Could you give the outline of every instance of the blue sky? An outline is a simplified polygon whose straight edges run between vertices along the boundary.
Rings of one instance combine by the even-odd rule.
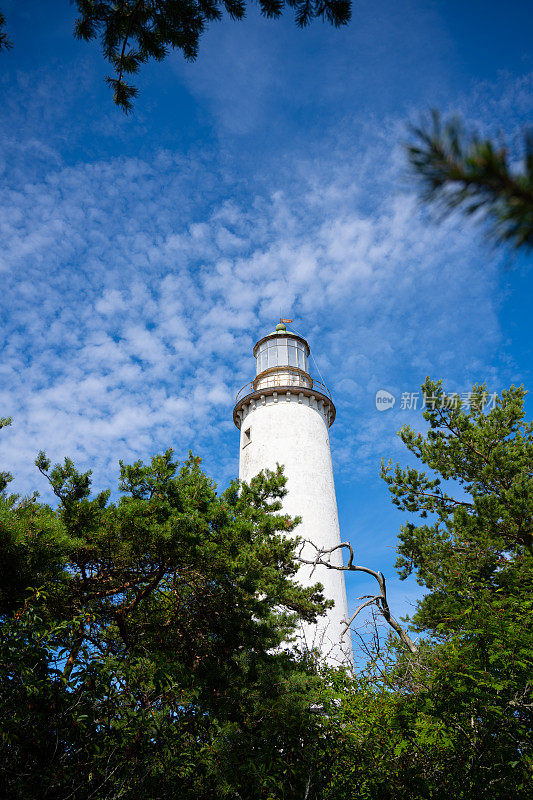
[[[492,136],[504,135],[519,156],[521,126],[531,117],[532,62],[529,41],[533,19],[530,3],[357,1],[350,26],[338,31],[317,22],[306,31],[296,30],[290,10],[282,21],[263,20],[252,6],[247,21],[214,23],[202,39],[198,62],[188,65],[178,54],[142,70],[134,115],[127,117],[114,107],[103,79],[107,69],[95,44],[76,43],[71,34],[75,12],[66,0],[21,3],[2,1],[15,47],[1,57],[0,98],[0,259],[2,336],[0,410],[15,420],[0,442],[2,468],[14,471],[16,490],[47,489],[32,463],[41,447],[55,460],[68,455],[93,472],[95,489],[116,485],[118,459],[146,458],[171,444],[181,457],[191,448],[203,457],[206,469],[223,487],[238,470],[238,435],[231,418],[234,394],[253,374],[252,345],[275,324],[280,307],[311,344],[317,364],[337,403],[337,419],[331,435],[342,535],[355,543],[360,561],[389,574],[392,599],[403,613],[417,594],[417,584],[393,580],[394,542],[403,517],[391,505],[378,475],[380,458],[405,458],[395,433],[405,421],[420,429],[421,412],[399,408],[377,413],[375,391],[416,392],[426,375],[444,379],[449,390],[466,392],[475,381],[486,381],[491,392],[515,383],[531,384],[531,270],[527,258],[487,246],[482,230],[459,217],[438,225],[418,206],[402,148],[409,124],[434,107],[462,115],[468,124]],[[349,578],[350,599],[367,591],[363,581]]]

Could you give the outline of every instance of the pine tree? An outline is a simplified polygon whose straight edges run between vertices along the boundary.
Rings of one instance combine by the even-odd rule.
[[[435,205],[440,212],[446,214],[459,208],[469,215],[478,214],[488,219],[491,224],[491,235],[497,241],[509,242],[516,248],[531,248],[533,244],[533,137],[528,129],[524,133],[524,152],[521,172],[512,169],[508,149],[503,145],[498,145],[489,139],[483,139],[476,135],[467,136],[459,119],[453,118],[442,124],[439,113],[434,111],[430,122],[411,128],[417,142],[407,145],[408,157],[412,168],[420,180],[422,200]]]
[[[314,665],[306,656],[279,644],[289,639],[299,617],[312,621],[326,608],[319,585],[305,590],[297,583],[292,532],[297,522],[280,513],[285,481],[281,472],[258,475],[247,487],[234,482],[220,495],[193,455],[179,466],[170,449],[146,464],[121,465],[120,500],[110,504],[108,491],[91,498],[90,473],[78,471],[70,459],[55,467],[40,453],[36,466],[47,476],[60,504],[54,510],[34,497],[21,500],[4,494],[0,499],[0,564],[2,571],[0,606],[0,797],[109,798],[214,800],[219,797],[278,798],[304,795],[310,769],[322,769],[310,745],[321,722],[309,710],[320,689]]]

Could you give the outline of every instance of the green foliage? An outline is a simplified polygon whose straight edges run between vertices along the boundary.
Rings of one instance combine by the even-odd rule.
[[[334,764],[321,796],[330,800],[377,800],[381,798],[406,800],[459,798],[463,800],[510,800],[526,792],[531,782],[530,724],[521,722],[519,714],[505,713],[505,699],[501,697],[498,687],[488,682],[487,677],[465,667],[466,652],[457,647],[441,648],[424,647],[416,659],[411,655],[401,667],[390,662],[382,680],[345,682],[338,692],[342,700],[329,720],[329,757]],[[500,664],[510,656],[508,652],[502,655]]]
[[[29,586],[39,586],[49,580],[57,578],[62,572],[67,562],[66,555],[70,541],[61,522],[51,509],[38,503],[36,494],[32,497],[21,500],[15,495],[8,495],[6,490],[12,478],[12,474],[1,470],[0,475],[0,619],[14,612],[24,601],[28,594]],[[10,418],[0,418],[0,430],[12,424]]]
[[[8,484],[12,479],[11,473],[4,471],[0,471],[0,495],[4,494]],[[12,421],[11,418],[0,418],[0,430],[5,427],[10,426]],[[0,17],[0,27],[2,22],[1,15]]]
[[[332,702],[316,745],[332,766],[322,777],[317,797],[327,800],[509,800],[530,794],[533,765],[532,731],[533,639],[532,608],[533,559],[531,552],[533,453],[532,425],[524,422],[524,389],[512,387],[500,396],[491,412],[483,413],[487,394],[484,386],[474,386],[469,409],[444,391],[441,383],[427,379],[422,389],[426,397],[428,432],[423,435],[406,426],[399,432],[402,441],[426,470],[382,465],[382,473],[398,509],[421,518],[400,528],[398,568],[402,577],[414,573],[427,592],[418,604],[411,626],[420,636],[416,653],[409,652],[391,632],[385,646],[376,646],[366,667],[354,681],[340,674],[330,677]]]
[[[119,502],[110,504],[107,492],[91,499],[89,473],[79,473],[69,459],[53,468],[42,453],[36,462],[60,500],[57,511],[30,499],[3,498],[0,545],[8,573],[2,597],[0,644],[0,796],[19,798],[31,796],[207,800],[238,797],[267,800],[302,797],[312,800],[515,800],[531,786],[533,709],[532,540],[533,425],[524,421],[524,389],[514,387],[500,395],[491,411],[485,413],[486,387],[475,385],[468,409],[437,382],[425,380],[427,434],[404,427],[399,436],[424,469],[382,466],[395,506],[412,516],[400,530],[397,565],[402,578],[412,573],[426,590],[410,624],[420,637],[414,654],[391,634],[355,680],[341,671],[319,670],[311,658],[280,644],[290,638],[297,618],[314,619],[326,607],[319,586],[305,590],[295,582],[295,521],[280,513],[285,481],[281,472],[261,474],[245,487],[234,483],[220,496],[194,456],[179,466],[170,449],[146,464],[121,465]]]
[[[126,113],[132,109],[132,101],[138,90],[125,80],[125,76],[137,73],[141,65],[149,60],[162,61],[171,49],[181,50],[186,60],[195,60],[198,54],[200,37],[209,23],[221,19],[225,11],[232,20],[242,20],[246,14],[246,3],[242,0],[131,0],[118,3],[113,0],[75,0],[79,13],[75,28],[75,36],[86,41],[97,38],[101,39],[104,56],[113,68],[114,74],[106,78],[114,93],[114,100]],[[351,0],[259,0],[260,13],[269,18],[280,18],[286,6],[295,9],[296,22],[299,27],[305,27],[314,19],[318,18],[335,26],[346,24],[351,17]]]
[[[29,587],[42,585],[49,580],[55,580],[61,575],[67,564],[67,555],[71,542],[61,523],[50,509],[32,500],[26,500],[17,504],[13,498],[0,497],[0,618],[9,613],[13,613],[27,597]]]
[[[124,78],[136,74],[142,65],[152,60],[161,61],[173,50],[180,50],[187,61],[194,61],[198,55],[200,38],[210,23],[220,20],[225,12],[232,20],[243,20],[246,15],[246,0],[119,0],[72,0],[77,6],[79,15],[75,23],[74,36],[83,41],[100,40],[104,57],[114,72],[105,79],[112,90],[114,102],[127,113],[133,109],[133,101],[139,90]],[[337,27],[347,24],[351,17],[351,0],[259,0],[260,12],[269,19],[280,18],[287,7],[294,9],[296,24],[301,28],[308,26],[315,18]],[[10,49],[12,45],[5,31],[5,16],[0,12],[0,51]]]
[[[9,577],[2,595],[2,628],[0,640],[0,756],[3,778],[0,795],[13,798],[51,795],[55,797],[216,798],[220,797],[281,798],[302,794],[316,755],[311,746],[302,756],[302,747],[315,736],[321,722],[308,711],[319,690],[315,667],[306,657],[279,645],[291,636],[298,618],[312,620],[325,609],[320,586],[305,590],[295,582],[293,520],[280,513],[285,481],[281,470],[256,477],[249,486],[232,485],[220,496],[202,471],[199,459],[191,455],[180,467],[170,449],[147,464],[121,465],[119,503],[109,504],[108,492],[90,499],[90,473],[79,473],[69,459],[54,468],[42,452],[36,462],[60,500],[57,511],[31,500],[5,502],[0,523],[2,558]]]
[[[397,564],[401,578],[415,572],[418,582],[428,590],[413,616],[413,627],[427,637],[415,657],[401,652],[387,675],[388,686],[411,721],[412,744],[402,745],[402,758],[417,767],[431,789],[431,797],[489,798],[495,800],[513,797],[530,784],[533,764],[531,734],[532,730],[533,638],[532,612],[533,566],[533,425],[524,422],[523,402],[525,391],[519,386],[502,393],[491,412],[482,412],[487,396],[485,386],[474,386],[468,410],[457,397],[446,396],[441,383],[427,379],[421,390],[433,401],[423,414],[430,427],[425,436],[406,426],[399,433],[404,444],[431,472],[382,466],[382,474],[389,486],[394,503],[403,511],[420,514],[423,524],[407,523],[400,531]],[[426,749],[436,740],[446,743],[441,753],[427,754]]]
[[[533,550],[533,424],[524,422],[524,389],[512,387],[496,399],[495,407],[487,414],[482,410],[488,396],[485,386],[473,386],[469,410],[465,408],[458,396],[446,396],[441,383],[427,379],[422,388],[431,405],[423,414],[430,427],[426,437],[407,426],[400,431],[400,437],[410,451],[437,476],[432,477],[415,469],[396,468],[393,473],[389,466],[382,466],[382,475],[389,485],[393,501],[401,510],[420,513],[422,519],[433,513],[434,524],[417,526],[410,522],[401,529],[398,567],[403,578],[416,568],[419,581],[435,593],[440,585],[447,586],[450,579],[450,562],[453,562],[452,575],[457,571],[465,574],[465,567],[483,583],[504,580],[507,566],[523,556],[524,547],[530,555]],[[453,496],[443,481],[454,481],[460,489],[460,496]]]
[[[417,142],[406,146],[411,167],[421,180],[423,200],[436,205],[444,214],[458,207],[468,214],[482,214],[492,222],[493,234],[497,240],[510,242],[516,248],[533,246],[533,138],[530,131],[525,130],[523,172],[517,172],[511,169],[507,148],[488,139],[483,140],[476,135],[467,137],[459,120],[454,118],[443,124],[438,113],[434,111],[430,122],[411,128]]]

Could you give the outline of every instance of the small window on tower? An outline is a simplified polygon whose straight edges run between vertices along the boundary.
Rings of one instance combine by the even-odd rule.
[[[249,428],[243,432],[243,448],[251,442],[251,428]]]

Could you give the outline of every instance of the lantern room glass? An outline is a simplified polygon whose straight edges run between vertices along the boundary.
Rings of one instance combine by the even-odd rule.
[[[268,369],[281,366],[289,366],[299,368],[308,374],[308,362],[307,349],[304,344],[295,338],[283,336],[265,340],[259,347],[256,356],[256,374],[258,375]]]

